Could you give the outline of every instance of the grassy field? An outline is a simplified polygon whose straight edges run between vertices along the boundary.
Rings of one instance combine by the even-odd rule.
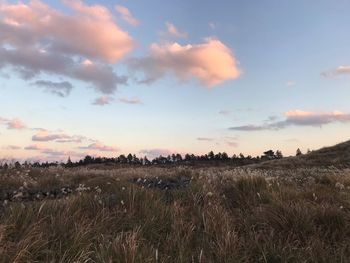
[[[306,168],[289,170],[283,169],[264,170],[239,168],[231,169],[227,167],[199,168],[174,167],[169,168],[124,168],[84,167],[86,168],[13,169],[0,171],[0,262],[255,262],[350,262],[350,170],[331,168]]]

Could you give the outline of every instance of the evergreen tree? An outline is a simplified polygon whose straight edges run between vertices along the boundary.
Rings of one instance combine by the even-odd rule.
[[[296,151],[296,156],[298,156],[302,155],[302,153],[300,149],[298,148]]]

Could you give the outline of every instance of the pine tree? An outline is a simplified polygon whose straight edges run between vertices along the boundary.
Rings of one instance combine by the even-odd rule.
[[[298,148],[296,151],[296,156],[298,156],[302,155],[302,153],[300,149]]]

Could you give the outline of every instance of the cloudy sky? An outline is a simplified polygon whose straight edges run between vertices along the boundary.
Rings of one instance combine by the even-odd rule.
[[[141,156],[166,155],[173,152],[203,154],[211,150],[257,155],[268,149],[280,149],[286,155],[293,154],[299,146],[304,152],[308,148],[313,149],[350,139],[350,37],[349,33],[350,15],[350,0],[242,1],[214,1],[192,0],[170,1],[154,0],[140,1],[132,0],[98,1],[62,0],[0,1],[0,158],[66,160],[68,156],[78,159],[85,155],[114,156],[131,152]]]

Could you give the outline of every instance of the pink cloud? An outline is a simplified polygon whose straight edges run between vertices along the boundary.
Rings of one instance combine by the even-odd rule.
[[[94,102],[91,104],[95,105],[102,106],[110,104],[113,100],[113,98],[109,96],[101,96],[97,98],[96,98]]]
[[[141,154],[145,154],[144,155],[150,158],[153,158],[161,156],[165,157],[174,153],[174,151],[167,149],[156,148],[152,149],[144,149],[138,152]]]
[[[43,131],[40,131],[36,134],[32,136],[32,140],[35,141],[52,141],[60,139],[69,139],[70,137],[71,136],[61,133],[53,133],[46,130],[41,130]]]
[[[23,149],[33,151],[45,151],[50,149],[48,148],[46,148],[42,146],[37,144],[34,144],[32,145],[27,146]]]
[[[99,142],[97,142],[92,144],[91,144],[85,147],[79,147],[79,149],[90,150],[94,150],[106,152],[116,152],[120,150],[116,147],[113,147],[105,145]]]
[[[130,98],[132,99],[125,98],[121,98],[118,100],[122,103],[129,104],[143,104],[141,100],[137,98]]]
[[[177,28],[176,29],[175,25],[169,22],[167,22],[166,24],[167,32],[165,32],[169,35],[173,37],[180,38],[187,38],[187,33],[179,32]]]
[[[260,125],[255,125],[253,124],[233,127],[229,128],[230,130],[245,131],[250,131],[273,130],[277,130],[285,128],[293,125],[296,126],[308,126],[321,127],[324,125],[334,123],[350,123],[350,113],[344,113],[339,111],[327,112],[315,112],[299,110],[292,110],[285,113],[285,120],[277,121],[273,118],[268,121],[264,124]]]
[[[213,138],[203,137],[198,137],[197,140],[200,141],[206,141],[211,142],[209,141],[214,141],[214,139]]]
[[[239,144],[236,142],[228,141],[226,142],[228,146],[233,147],[238,147]]]
[[[7,121],[7,123],[6,124],[8,129],[21,130],[26,128],[26,125],[19,119],[14,119]]]
[[[292,110],[294,111],[289,111],[284,114],[287,118],[286,122],[298,125],[306,125],[319,126],[330,123],[335,122],[350,122],[350,114],[344,113],[339,111],[327,112],[323,113],[311,112],[299,110]]]
[[[26,80],[42,73],[49,73],[76,79],[93,84],[95,88],[105,93],[110,93],[114,91],[117,84],[126,82],[126,78],[117,76],[109,64],[114,64],[133,49],[134,44],[132,38],[116,24],[110,11],[101,5],[89,6],[78,0],[63,1],[74,13],[69,14],[54,9],[38,0],[33,0],[26,4],[21,3],[11,4],[4,2],[0,2],[0,58],[2,66],[13,66]],[[86,60],[92,63],[85,64]]]
[[[32,141],[39,142],[47,142],[52,141],[60,143],[81,143],[86,140],[88,141],[88,140],[92,141],[92,140],[80,135],[70,135],[63,133],[65,132],[57,131],[49,131],[44,129],[40,129],[37,133],[32,136]]]
[[[22,147],[15,145],[9,145],[3,148],[6,148],[4,149],[11,150],[18,150],[22,149]]]
[[[340,75],[350,75],[350,66],[346,65],[342,65],[332,70],[326,71],[321,73],[322,76],[326,77],[330,77],[330,78],[339,76]]]
[[[173,73],[175,77],[182,81],[187,81],[192,78],[196,78],[204,85],[211,88],[227,80],[238,78],[241,73],[237,66],[238,62],[233,55],[231,50],[220,41],[209,37],[204,43],[196,45],[187,45],[183,46],[177,43],[169,44],[152,44],[150,48],[150,54],[143,58],[129,60],[130,68],[142,70],[147,78],[142,82],[149,83],[158,79],[169,73]]]
[[[130,36],[125,32],[114,22],[110,13],[105,7],[99,5],[91,6],[84,5],[83,1],[75,0],[64,0],[63,2],[76,13],[71,15],[63,13],[50,7],[39,0],[31,1],[27,4],[14,4],[14,5],[3,3],[0,6],[0,13],[3,18],[0,25],[8,30],[4,32],[8,37],[1,41],[7,41],[7,44],[23,47],[27,44],[27,48],[38,43],[44,49],[43,43],[45,39],[53,41],[49,45],[50,48],[60,52],[103,60],[113,63],[118,60],[131,50],[133,46],[133,42]]]
[[[126,7],[118,5],[115,6],[116,11],[120,14],[122,19],[130,25],[134,26],[138,26],[140,24],[138,20],[135,18],[133,16],[130,11]]]

